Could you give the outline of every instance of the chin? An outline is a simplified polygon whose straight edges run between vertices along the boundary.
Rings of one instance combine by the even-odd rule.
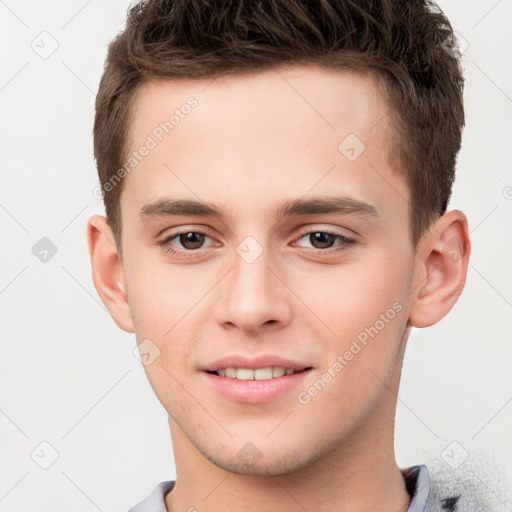
[[[266,476],[275,476],[284,475],[297,472],[308,467],[321,457],[320,453],[313,451],[309,453],[303,448],[300,450],[289,449],[291,451],[278,453],[274,450],[266,455],[264,450],[260,451],[256,446],[249,442],[229,457],[226,449],[221,453],[211,454],[200,450],[203,455],[211,462],[218,467],[231,473],[243,475]]]

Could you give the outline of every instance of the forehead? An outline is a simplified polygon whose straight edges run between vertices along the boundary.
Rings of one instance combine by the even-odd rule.
[[[300,123],[298,127],[311,126],[311,130],[303,131],[306,137],[313,131],[338,137],[350,130],[362,137],[377,124],[381,124],[381,130],[388,127],[388,122],[380,123],[389,109],[380,94],[376,75],[348,70],[334,70],[314,65],[283,65],[276,68],[257,73],[227,75],[209,79],[185,79],[153,81],[144,84],[137,90],[132,106],[134,115],[129,127],[132,143],[154,130],[154,120],[165,121],[192,97],[196,98],[200,106],[200,121],[202,125],[213,123],[215,128],[210,134],[221,131],[226,125],[238,123],[245,118],[253,120],[251,126],[248,122],[240,136],[253,135],[264,127],[266,133],[274,133],[278,130],[281,137],[287,134],[280,131],[283,126],[288,128],[287,133],[294,130],[289,124],[291,118]]]
[[[394,162],[389,161],[389,151],[393,138],[388,115],[388,107],[379,91],[376,76],[350,71],[330,70],[317,66],[305,66],[284,66],[259,73],[221,76],[215,79],[154,81],[141,86],[135,95],[128,139],[129,155],[146,146],[151,148],[138,160],[126,179],[123,194],[128,194],[131,202],[141,207],[150,200],[176,195],[208,199],[212,196],[233,205],[237,200],[247,211],[261,209],[263,200],[274,201],[279,196],[300,197],[312,190],[318,194],[334,189],[341,194],[363,198],[373,194],[374,203],[383,210],[390,207],[385,201],[396,203],[397,195],[408,196],[404,185],[393,172]],[[385,181],[398,181],[386,189],[383,185]]]

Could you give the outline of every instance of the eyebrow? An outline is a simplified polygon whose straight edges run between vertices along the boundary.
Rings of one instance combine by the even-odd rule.
[[[377,218],[381,217],[379,211],[372,205],[357,199],[349,197],[323,197],[308,199],[298,199],[286,201],[276,212],[278,218],[303,215],[322,214],[353,214]],[[214,205],[193,200],[183,199],[172,200],[167,198],[146,204],[142,208],[139,215],[142,221],[155,217],[189,215],[208,217],[223,218],[222,212]]]
[[[376,208],[372,205],[357,199],[349,197],[325,197],[321,198],[314,198],[306,200],[302,199],[291,200],[283,204],[276,214],[280,218],[288,216],[318,214],[355,214],[373,217],[380,218],[380,214]]]

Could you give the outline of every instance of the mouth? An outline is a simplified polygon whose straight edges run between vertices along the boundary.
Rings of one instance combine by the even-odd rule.
[[[220,368],[216,370],[206,370],[207,373],[217,376],[246,381],[250,381],[254,380],[259,381],[269,380],[281,378],[285,376],[291,375],[307,371],[312,369],[312,367],[307,367],[302,369],[288,368],[276,366],[277,367],[268,367],[255,369],[234,367]]]
[[[208,368],[203,368],[201,373],[205,379],[205,383],[216,395],[235,403],[248,404],[264,404],[271,403],[278,399],[294,400],[292,391],[295,389],[297,393],[304,386],[303,381],[315,369],[311,366],[307,366],[285,359],[275,360],[278,358],[261,358],[259,362],[233,358],[215,363]],[[273,359],[273,366],[269,359]]]

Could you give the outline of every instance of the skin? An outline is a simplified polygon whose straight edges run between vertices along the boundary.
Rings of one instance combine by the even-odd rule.
[[[395,411],[403,358],[411,326],[426,327],[440,321],[456,303],[465,283],[470,249],[467,220],[463,213],[455,209],[438,218],[414,249],[410,240],[410,193],[387,149],[394,139],[387,107],[373,76],[309,66],[284,66],[267,72],[205,80],[182,80],[147,84],[138,91],[129,139],[130,151],[141,147],[149,133],[192,95],[199,103],[126,177],[121,198],[123,259],[119,257],[109,225],[103,216],[95,215],[88,221],[88,236],[94,285],[119,328],[136,334],[139,343],[148,337],[161,353],[145,370],[152,387],[168,413],[177,473],[176,487],[165,498],[169,512],[194,510],[212,512],[249,511],[406,511],[410,501],[394,453],[393,436]],[[209,386],[199,368],[228,354],[272,354],[303,362],[314,368],[300,386],[265,404],[248,404],[227,399]],[[277,218],[276,211],[287,200],[327,197],[352,197],[375,207],[380,217],[351,213],[310,214]],[[298,402],[298,393],[315,384],[364,329],[372,325],[395,304],[401,308],[307,405]],[[223,219],[193,215],[164,215],[140,219],[142,206],[164,198],[197,200],[219,208]],[[173,234],[198,230],[208,233],[199,249],[176,235],[167,245],[188,254],[170,255],[160,243]],[[355,161],[349,161],[337,147],[350,132],[357,135],[367,148]],[[255,239],[263,252],[248,264],[235,250],[248,235]],[[335,237],[322,246],[312,234],[326,229],[356,240],[350,245]],[[248,442],[260,459],[247,465],[237,454]]]

